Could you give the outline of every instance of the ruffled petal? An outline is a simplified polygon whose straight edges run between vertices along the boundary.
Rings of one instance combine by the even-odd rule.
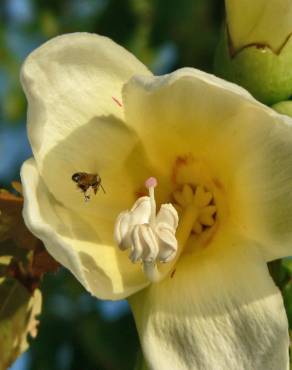
[[[114,219],[111,223],[97,217],[91,222],[77,213],[65,207],[50,194],[39,174],[34,160],[30,159],[24,163],[21,173],[25,201],[23,214],[27,227],[39,238],[43,241],[48,251],[54,258],[71,271],[86,289],[96,296],[103,299],[121,299],[148,285],[145,279],[140,267],[132,264],[124,253],[118,250],[113,239],[113,227]]]
[[[229,83],[216,77],[194,69],[186,68],[161,77],[152,77],[134,76],[125,86],[123,92],[123,101],[125,108],[125,118],[128,125],[138,133],[148,151],[148,155],[167,173],[169,172],[169,165],[175,161],[177,157],[187,153],[193,153],[196,157],[207,152],[211,152],[218,157],[217,164],[226,151],[216,152],[214,146],[215,142],[231,139],[234,133],[229,130],[235,119],[240,119],[240,114],[244,108],[256,102],[247,91],[234,84]]]
[[[142,146],[134,132],[117,120],[113,119],[108,121],[99,122],[98,129],[92,125],[92,130],[85,126],[80,127],[65,140],[56,145],[46,156],[43,160],[43,169],[38,169],[49,191],[57,200],[68,208],[91,219],[94,224],[94,218],[101,218],[113,223],[120,212],[131,207],[137,198],[137,194],[141,189],[146,178],[155,171],[149,162]],[[96,195],[90,187],[90,200],[86,203],[83,193],[72,179],[72,175],[79,172],[83,172],[99,175],[105,192],[100,189]],[[79,151],[74,150],[75,145],[79,145]]]
[[[206,183],[222,193],[226,202],[225,221],[237,225],[240,232],[257,241],[261,247],[266,260],[292,255],[292,192],[290,191],[292,182],[292,119],[279,114],[259,103],[242,88],[196,70],[184,69],[163,77],[134,77],[124,88],[123,99],[127,124],[136,132],[143,142],[152,163],[164,170],[163,175],[172,184],[176,160],[187,158],[192,164],[193,175],[188,175],[184,182],[197,183],[197,172]]]
[[[93,34],[83,33],[74,33],[57,37],[47,42],[28,56],[22,68],[21,79],[28,101],[28,131],[34,154],[38,163],[52,147],[72,133],[77,128],[94,120],[98,126],[98,117],[107,117],[111,115],[119,119],[123,119],[123,108],[121,104],[121,90],[124,83],[136,73],[148,75],[150,74],[146,67],[131,54],[108,38]]]
[[[32,53],[25,62],[22,69],[21,79],[28,101],[28,132],[33,152],[39,172],[49,190],[57,200],[79,212],[94,213],[96,209],[96,202],[89,202],[88,207],[84,207],[84,197],[76,192],[76,184],[70,179],[75,172],[85,172],[99,175],[106,193],[97,194],[99,202],[108,205],[103,209],[104,217],[115,203],[117,209],[126,209],[125,205],[132,204],[135,197],[135,192],[145,179],[144,163],[143,152],[132,132],[124,127],[124,113],[121,95],[122,86],[134,73],[150,74],[146,67],[127,51],[106,37],[84,33],[77,33],[58,37],[49,41]],[[132,176],[139,179],[133,186]],[[121,207],[118,206],[119,199],[123,203]]]
[[[133,310],[145,358],[151,370],[165,370],[214,369],[218,370],[235,369],[254,369],[261,370],[288,369],[289,365],[288,349],[289,343],[287,320],[280,292],[271,279],[266,265],[253,242],[235,236],[224,234],[221,240],[217,239],[212,250],[199,257],[191,254],[182,255],[173,272],[161,282],[154,284],[130,298],[130,303]]]
[[[229,134],[228,129],[235,119],[239,117],[243,109],[253,103],[258,104],[247,91],[236,85],[194,69],[186,68],[164,76],[154,77],[135,76],[126,84],[123,90],[123,100],[125,107],[125,118],[128,125],[135,130],[147,148],[149,154],[158,161],[163,163],[166,169],[169,161],[175,159],[177,155],[186,152],[195,152],[209,151],[213,149],[211,145],[213,141]]]

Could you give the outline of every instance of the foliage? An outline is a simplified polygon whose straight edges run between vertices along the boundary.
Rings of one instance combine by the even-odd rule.
[[[0,281],[0,343],[1,352],[0,365],[0,369],[3,370],[7,369],[15,360],[20,354],[27,350],[29,346],[28,341],[28,336],[35,337],[37,333],[37,329],[38,321],[36,317],[40,312],[41,308],[41,294],[39,290],[35,290],[32,295],[28,292],[26,288],[16,280],[12,278],[1,278]]]

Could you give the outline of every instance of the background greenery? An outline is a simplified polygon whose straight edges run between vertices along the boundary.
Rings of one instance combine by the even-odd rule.
[[[11,180],[18,179],[20,164],[31,155],[25,132],[25,118],[26,104],[19,82],[19,68],[26,55],[32,50],[50,38],[60,34],[78,31],[85,31],[107,35],[130,50],[156,74],[163,74],[183,66],[191,66],[212,72],[213,58],[224,13],[224,0],[131,0],[0,0],[0,136],[0,187],[8,187]],[[65,269],[56,274],[48,274],[43,281],[44,305],[38,337],[32,343],[29,351],[15,364],[14,369],[44,370],[133,370],[139,350],[138,337],[126,302],[101,302],[89,296],[71,275]],[[279,261],[270,266],[272,273],[283,292],[290,323],[292,325],[292,264],[289,259],[283,262]]]

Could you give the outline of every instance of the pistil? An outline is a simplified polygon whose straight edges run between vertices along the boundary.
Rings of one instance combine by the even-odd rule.
[[[145,185],[149,192],[150,203],[151,209],[150,220],[149,224],[153,226],[155,222],[156,214],[156,203],[154,194],[154,190],[157,185],[157,181],[156,178],[152,177],[150,177],[150,178],[146,180]]]
[[[129,257],[133,263],[141,261],[143,272],[150,282],[157,282],[165,278],[179,258],[192,234],[199,234],[203,232],[205,228],[210,227],[215,223],[216,207],[212,202],[213,197],[211,193],[201,186],[193,186],[186,184],[179,190],[177,190],[172,194],[175,201],[174,206],[170,203],[161,205],[159,212],[156,214],[155,188],[157,185],[157,181],[153,176],[145,181],[145,186],[148,190],[149,196],[142,197],[137,200],[131,210],[123,212],[118,216],[115,228],[115,237],[120,248],[123,250],[130,248],[131,252]],[[167,265],[167,268],[159,268],[159,264]]]
[[[177,241],[175,237],[175,233],[178,225],[178,217],[177,212],[171,204],[162,204],[159,211],[156,215],[156,204],[154,190],[157,184],[157,180],[152,177],[144,183],[149,192],[149,196],[142,197],[137,200],[131,210],[123,212],[118,216],[115,227],[115,238],[121,250],[130,248],[131,252],[129,257],[133,263],[138,262],[142,262],[143,270],[148,279],[153,282],[161,280],[161,276],[156,263],[166,263],[174,259],[177,251]]]
[[[176,234],[176,238],[178,242],[179,250],[182,251],[183,247],[186,243],[198,218],[199,214],[199,210],[197,206],[193,200],[192,202],[187,205],[183,210],[180,216],[180,219],[178,227]]]

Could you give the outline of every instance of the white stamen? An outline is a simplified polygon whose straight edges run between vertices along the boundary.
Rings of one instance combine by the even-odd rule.
[[[157,185],[157,180],[153,177],[151,177],[144,183],[149,192],[149,197],[143,197],[138,199],[130,211],[123,212],[118,216],[115,227],[115,238],[121,250],[130,248],[131,252],[129,257],[133,263],[140,261],[143,265],[143,270],[148,279],[152,282],[159,281],[162,277],[157,266],[157,262],[167,263],[175,258],[177,250],[177,241],[175,237],[176,229],[178,225],[178,217],[177,212],[171,204],[163,204],[156,216],[156,206],[154,190]]]
[[[158,282],[160,281],[162,276],[157,267],[157,264],[155,263],[144,262],[143,265],[143,271],[145,275],[146,277],[147,275],[148,280],[152,282]]]

